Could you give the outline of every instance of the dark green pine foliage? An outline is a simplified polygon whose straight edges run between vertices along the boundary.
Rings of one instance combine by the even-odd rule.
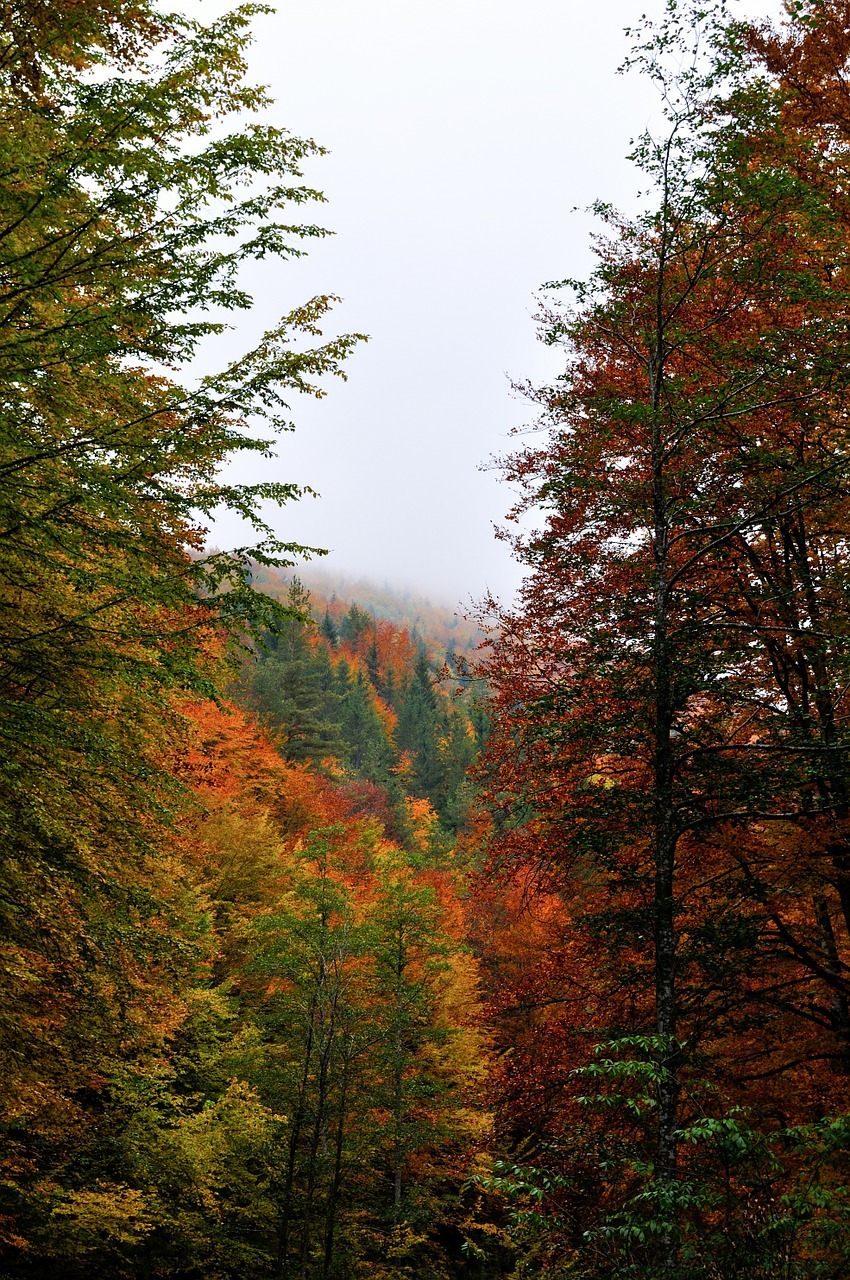
[[[459,708],[451,707],[445,718],[445,729],[442,754],[444,799],[440,815],[445,826],[451,831],[457,831],[465,824],[473,798],[473,784],[468,775],[477,758],[479,749],[477,739],[473,736],[467,719]]]
[[[402,690],[398,711],[397,742],[400,750],[410,754],[409,788],[415,796],[429,799],[438,813],[443,813],[446,797],[446,772],[440,748],[440,739],[444,728],[427,656],[423,646],[419,651],[412,675]]]
[[[425,646],[420,646],[415,665],[399,682],[391,668],[382,670],[373,616],[354,603],[337,628],[327,609],[319,628],[320,644],[311,633],[310,598],[296,579],[285,602],[293,620],[282,624],[274,635],[267,635],[256,660],[247,667],[233,692],[237,700],[254,711],[273,732],[282,755],[295,762],[335,757],[351,776],[381,789],[388,803],[393,834],[403,841],[407,828],[405,794],[430,800],[446,835],[463,827],[471,801],[471,785],[465,776],[475,760],[486,726],[471,724],[465,701],[455,705],[437,693]],[[341,641],[359,652],[366,669],[354,669],[344,656],[332,661],[332,654]],[[386,728],[376,702],[376,695],[399,716],[395,736]]]
[[[398,699],[398,688],[393,670],[390,668],[387,672],[384,681],[383,695],[388,706],[395,711]]]
[[[398,753],[376,709],[370,685],[361,672],[353,678],[347,674],[347,689],[340,695],[340,735],[346,746],[345,762],[352,772],[381,789],[385,795],[390,816],[390,834],[403,842],[408,832],[404,788],[398,776]]]
[[[376,638],[373,631],[372,638],[366,650],[365,660],[369,678],[373,686],[382,696],[386,696],[386,687],[381,675],[380,664]]]
[[[356,604],[352,604],[348,614],[342,619],[339,630],[340,637],[356,648],[358,641],[364,633],[374,628],[374,621],[371,615]]]
[[[395,754],[374,704],[369,685],[363,674],[359,672],[352,680],[349,676],[348,688],[342,699],[341,714],[342,735],[347,745],[347,762],[357,773],[382,786],[389,781],[395,761]]]
[[[314,650],[309,639],[310,599],[296,579],[290,589],[287,603],[293,617],[279,628],[276,634],[266,636],[256,663],[247,667],[235,692],[240,701],[251,708],[272,731],[281,754],[288,760],[299,761],[341,755],[345,749],[340,733],[341,699],[335,687],[334,673],[326,650],[322,645]]]
[[[332,618],[328,609],[326,609],[320,628],[320,632],[324,638],[331,647],[335,647],[339,642],[339,632]]]

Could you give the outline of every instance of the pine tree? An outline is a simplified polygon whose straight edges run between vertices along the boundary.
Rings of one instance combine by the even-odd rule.
[[[437,698],[433,685],[430,667],[424,648],[420,648],[412,674],[401,692],[398,713],[397,741],[400,750],[410,753],[411,765],[411,790],[414,795],[429,799],[439,812],[445,797],[445,770],[439,746],[440,721]]]
[[[373,617],[355,603],[351,607],[340,623],[339,631],[341,639],[348,643],[356,650],[362,637],[373,629]]]
[[[281,753],[287,760],[320,760],[325,756],[340,756],[344,749],[340,733],[342,701],[334,691],[332,669],[325,646],[311,644],[312,616],[309,595],[296,577],[289,587],[286,604],[289,617],[272,633],[262,636],[257,656],[245,664],[236,693],[273,731]]]
[[[348,748],[347,761],[357,773],[380,785],[388,786],[391,781],[391,772],[395,762],[394,751],[375,707],[373,691],[362,673],[358,672],[350,684],[342,705],[341,727]]]
[[[325,613],[320,628],[321,633],[328,643],[333,648],[339,643],[339,632],[331,617],[329,610],[326,608]]]

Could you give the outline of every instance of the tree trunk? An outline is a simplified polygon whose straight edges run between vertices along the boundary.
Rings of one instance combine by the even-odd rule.
[[[394,1093],[394,1138],[393,1161],[393,1217],[395,1223],[399,1220],[402,1200],[403,1140],[402,1124],[403,1116],[403,1060],[402,1055],[403,1047],[401,1029],[397,1028],[395,1034]]]
[[[666,1271],[676,1266],[675,1212],[670,1194],[677,1175],[679,1090],[678,1083],[679,1050],[677,1040],[676,951],[674,888],[677,837],[673,803],[674,760],[672,735],[674,706],[669,620],[669,575],[670,523],[665,472],[666,442],[662,430],[662,401],[665,353],[664,287],[666,263],[666,226],[661,243],[658,271],[655,344],[649,367],[650,404],[653,412],[652,441],[652,481],[654,580],[653,652],[654,664],[654,917],[656,1032],[659,1039],[658,1055],[656,1180],[662,1193],[661,1210],[668,1223],[660,1238],[660,1261]]]
[[[816,894],[813,901],[822,952],[826,969],[838,980],[841,976],[841,963],[838,951],[829,907],[825,895]],[[841,1045],[841,1070],[846,1073],[850,1068],[850,1012],[847,999],[842,991],[834,987],[831,990],[831,1009],[834,1026]]]
[[[319,1065],[314,1121],[311,1129],[301,1246],[301,1272],[304,1280],[308,1277],[313,1207],[316,1192],[318,1156],[325,1121],[329,1084],[330,1069],[336,1025],[336,991],[332,1000],[328,1025],[324,1033]]]
[[[677,1041],[676,950],[674,893],[676,838],[673,808],[673,755],[671,735],[672,710],[666,621],[665,586],[660,573],[657,585],[655,676],[656,694],[654,784],[655,792],[655,847],[654,914],[656,1023],[659,1046],[657,1063],[659,1070],[657,1090],[658,1118],[656,1179],[669,1187],[677,1179],[678,1079],[679,1051]],[[661,1235],[662,1259],[666,1267],[674,1266],[676,1251],[672,1228]]]
[[[346,1109],[350,1062],[347,1056],[344,1061],[340,1086],[339,1108],[336,1127],[333,1174],[328,1199],[326,1222],[324,1259],[323,1266],[323,1280],[328,1280],[333,1259],[334,1238],[337,1209],[341,1184],[342,1159],[345,1131]]]
[[[404,1150],[403,1131],[403,1089],[404,1067],[404,1044],[402,1020],[403,1010],[402,983],[407,963],[407,954],[403,926],[399,926],[396,957],[395,1024],[393,1039],[394,1060],[393,1065],[393,1108],[394,1130],[393,1155],[393,1220],[396,1225],[400,1221],[403,1187],[402,1179]]]
[[[307,1091],[312,1054],[314,1033],[314,1021],[317,999],[315,992],[310,1007],[303,1067],[295,1113],[292,1117],[282,1204],[279,1208],[278,1249],[278,1271],[281,1276],[286,1276],[289,1248],[289,1234],[292,1218],[292,1207],[295,1167],[298,1145],[305,1116]]]

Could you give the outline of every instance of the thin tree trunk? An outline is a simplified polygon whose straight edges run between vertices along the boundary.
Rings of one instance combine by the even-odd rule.
[[[323,1270],[323,1280],[328,1280],[333,1259],[334,1236],[337,1210],[341,1185],[342,1156],[344,1143],[349,1069],[349,1060],[347,1056],[344,1061],[340,1089],[339,1107],[336,1130],[333,1174],[328,1199]]]
[[[810,569],[808,539],[805,516],[802,506],[798,504],[795,514],[794,526],[789,536],[804,588],[808,616],[807,639],[811,648],[806,660],[812,671],[815,693],[814,699],[821,739],[829,750],[827,776],[820,781],[821,797],[831,806],[834,819],[845,830],[850,816],[846,769],[840,772],[831,766],[840,740],[837,728],[835,703],[831,687],[829,654],[822,638],[821,606]],[[829,842],[828,851],[836,876],[835,881],[847,936],[850,940],[850,851],[846,839]]]
[[[657,585],[655,674],[656,684],[655,744],[655,851],[654,909],[656,1031],[663,1046],[659,1054],[657,1160],[656,1177],[663,1184],[673,1184],[677,1174],[679,1090],[677,1076],[679,1054],[677,1042],[676,941],[674,896],[676,837],[673,808],[673,756],[671,734],[672,713],[666,619],[665,586],[660,574]],[[672,1231],[661,1236],[664,1266],[674,1265],[676,1251]]]
[[[395,1034],[394,1095],[394,1154],[393,1158],[394,1168],[393,1216],[395,1223],[399,1221],[402,1199],[403,1138],[402,1129],[403,1084],[402,1039],[400,1027]]]
[[[280,1208],[280,1223],[278,1231],[278,1270],[280,1275],[285,1275],[287,1270],[289,1247],[289,1234],[292,1218],[292,1205],[295,1165],[297,1157],[297,1149],[305,1116],[306,1104],[306,1097],[312,1054],[314,1031],[313,1025],[317,1002],[317,993],[314,993],[310,1004],[308,1029],[303,1066],[295,1113],[292,1119],[282,1206]]]
[[[664,283],[666,266],[667,212],[665,189],[664,222],[658,268],[655,341],[649,364],[649,392],[653,415],[652,438],[652,491],[655,580],[653,629],[654,673],[654,916],[656,1031],[662,1046],[658,1055],[659,1078],[657,1088],[658,1121],[657,1136],[656,1179],[664,1191],[671,1191],[677,1175],[678,1138],[678,1070],[675,915],[674,896],[676,836],[673,802],[674,761],[672,735],[674,705],[669,627],[669,603],[668,594],[670,526],[665,471],[666,444],[661,427],[665,353]],[[676,1266],[677,1255],[675,1225],[672,1221],[660,1239],[660,1262],[667,1271]],[[673,1198],[663,1194],[664,1211]]]
[[[313,1206],[315,1198],[318,1157],[327,1104],[329,1075],[336,1025],[336,1005],[338,994],[335,990],[330,1009],[330,1015],[319,1060],[319,1071],[315,1113],[310,1140],[301,1247],[301,1274],[305,1280],[308,1274]]]
[[[402,1030],[402,1015],[403,1005],[401,988],[402,980],[407,962],[407,954],[402,930],[400,928],[396,961],[396,989],[395,994],[396,1022],[393,1045],[394,1051],[393,1092],[394,1135],[393,1156],[393,1220],[396,1225],[400,1221],[403,1187],[402,1179],[404,1150],[403,1135],[403,1090],[404,1044]]]
[[[841,976],[841,965],[828,904],[825,895],[816,894],[813,903],[825,965],[829,972],[838,980]],[[850,1010],[847,999],[842,991],[834,987],[831,990],[831,1006],[834,1025],[841,1044],[842,1066],[844,1073],[850,1068]]]

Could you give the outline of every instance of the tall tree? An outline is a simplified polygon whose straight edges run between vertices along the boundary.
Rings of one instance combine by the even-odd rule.
[[[250,556],[284,562],[296,547],[279,542],[260,516],[260,502],[297,496],[290,484],[230,485],[218,479],[219,467],[232,452],[267,453],[248,420],[283,426],[288,391],[319,393],[317,378],[337,372],[354,338],[295,348],[318,333],[330,300],[318,297],[290,314],[248,354],[193,386],[176,378],[206,337],[223,331],[225,315],[251,305],[238,280],[240,264],[270,255],[291,256],[322,230],[290,215],[317,195],[300,182],[299,165],[318,148],[255,119],[267,96],[246,81],[244,56],[253,10],[246,6],[206,27],[144,3],[97,0],[48,5],[36,1],[2,6],[0,236],[0,643],[2,892],[0,899],[3,977],[0,1021],[8,1113],[5,1148],[17,1169],[46,1160],[62,1115],[79,1117],[93,1076],[84,1046],[101,1042],[107,1060],[141,996],[146,958],[169,945],[160,939],[169,902],[169,823],[180,788],[167,766],[170,745],[183,732],[173,695],[180,690],[209,692],[218,680],[219,634],[282,617],[282,610],[252,591],[244,575]],[[253,521],[260,546],[206,555],[204,519],[222,505]],[[38,1130],[52,1134],[36,1156]]]
[[[530,570],[518,614],[505,616],[490,671],[499,693],[494,804],[505,813],[501,852],[555,868],[575,896],[577,918],[602,938],[614,972],[653,943],[646,984],[609,1030],[649,1063],[609,1061],[613,1080],[644,1071],[655,1085],[652,1178],[636,1197],[626,1177],[616,1227],[627,1255],[667,1274],[694,1273],[681,1251],[690,1185],[680,1169],[680,1148],[693,1114],[681,1087],[695,1088],[700,1038],[699,1001],[720,1008],[710,955],[723,933],[698,913],[697,894],[725,901],[726,941],[743,901],[761,933],[833,995],[837,1014],[821,1052],[840,1060],[845,985],[826,894],[842,879],[825,877],[815,857],[800,868],[797,832],[842,819],[841,797],[825,778],[846,776],[848,744],[828,706],[846,681],[845,608],[828,623],[828,601],[843,599],[847,464],[844,400],[848,341],[847,238],[826,203],[776,140],[782,92],[747,73],[739,30],[701,8],[674,5],[639,53],[645,70],[662,80],[670,113],[667,137],[641,140],[637,157],[656,182],[657,204],[632,224],[611,218],[612,236],[599,247],[599,267],[570,315],[553,306],[545,316],[545,340],[567,347],[567,372],[539,394],[550,439],[512,460],[508,473],[546,513],[544,527],[518,547]],[[687,43],[709,40],[711,63],[687,65]],[[797,853],[777,865],[775,841],[790,838]],[[672,47],[683,60],[672,80],[662,66]],[[771,846],[772,873],[753,874]]]
[[[440,721],[438,703],[429,662],[424,648],[420,647],[413,669],[401,693],[399,700],[397,738],[400,749],[408,753],[411,764],[410,786],[413,794],[430,800],[439,811],[443,801],[445,784],[443,763],[440,757],[439,746]]]
[[[343,755],[344,745],[340,736],[341,700],[333,689],[333,675],[326,648],[311,643],[313,622],[309,595],[296,577],[289,588],[285,603],[291,616],[271,633],[261,637],[258,652],[246,661],[234,691],[274,732],[283,755],[289,760],[320,759],[324,757]]]

